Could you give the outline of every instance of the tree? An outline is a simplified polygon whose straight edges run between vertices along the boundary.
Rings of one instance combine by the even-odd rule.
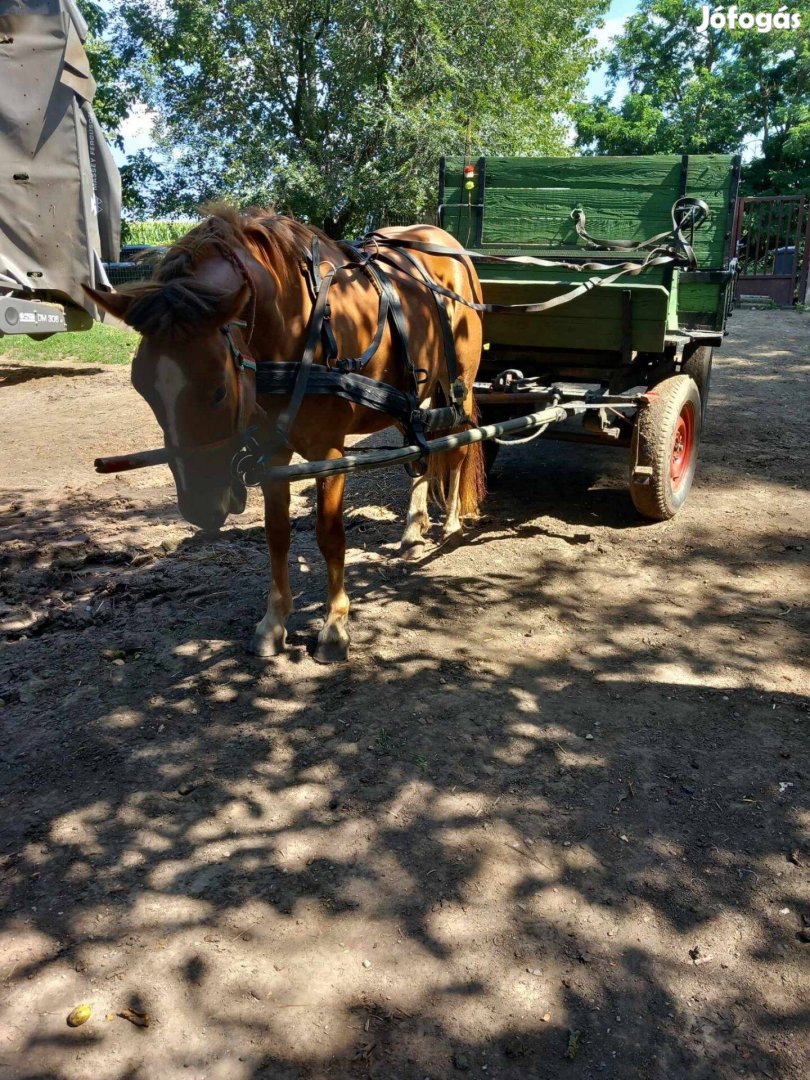
[[[124,142],[121,132],[122,125],[129,115],[134,104],[144,95],[145,85],[143,67],[136,63],[137,53],[134,42],[126,37],[116,37],[113,32],[115,24],[108,11],[93,0],[78,0],[78,7],[88,26],[85,48],[97,86],[93,108],[108,141],[120,150],[124,150]],[[122,185],[122,206],[127,210],[138,212],[146,209],[146,202],[141,192],[159,178],[159,168],[148,156],[141,152],[130,158],[120,169]]]
[[[129,114],[138,93],[138,86],[133,83],[133,71],[126,72],[130,58],[126,50],[115,44],[104,34],[109,22],[109,14],[95,0],[78,0],[78,7],[88,26],[88,34],[85,47],[97,85],[93,108],[108,140],[119,148],[123,149],[123,141],[120,133],[121,125]]]
[[[275,202],[339,235],[362,229],[372,219],[426,216],[434,200],[438,157],[443,153],[565,153],[565,113],[581,87],[594,49],[587,34],[608,4],[603,0],[456,0],[206,0],[130,0],[121,6],[127,47],[143,55],[147,100],[160,117],[155,136],[162,173],[159,184],[146,185],[145,197],[153,212],[189,212],[210,198],[225,196],[240,204]]]
[[[627,20],[623,33],[616,39],[607,65],[609,93],[590,103],[576,106],[577,147],[591,153],[737,152],[761,140],[763,155],[748,166],[747,179],[754,190],[792,190],[808,182],[810,110],[807,103],[810,86],[810,0],[799,0],[791,5],[791,12],[801,16],[801,29],[772,29],[766,32],[729,26],[697,31],[703,19],[702,0],[642,0],[639,11]],[[617,107],[611,102],[621,80],[628,81],[628,93]],[[770,5],[745,4],[745,11],[772,10]]]

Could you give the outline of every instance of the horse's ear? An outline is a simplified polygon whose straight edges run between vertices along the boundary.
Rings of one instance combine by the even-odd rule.
[[[84,284],[82,286],[84,291],[96,305],[122,321],[126,322],[128,313],[134,300],[133,296],[122,293],[107,291],[102,292]]]

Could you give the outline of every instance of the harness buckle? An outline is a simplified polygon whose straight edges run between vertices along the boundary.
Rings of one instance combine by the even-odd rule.
[[[461,378],[458,378],[452,383],[451,390],[452,397],[455,404],[462,404],[467,395],[467,386]]]
[[[242,483],[247,487],[256,487],[261,483],[267,458],[267,454],[253,433],[259,429],[253,426],[241,434],[239,445],[231,460],[230,469],[232,478]]]

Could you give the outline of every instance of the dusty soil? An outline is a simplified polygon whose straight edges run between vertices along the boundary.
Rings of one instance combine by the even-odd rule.
[[[311,486],[295,491],[294,580],[297,602],[288,654],[271,662],[248,657],[242,648],[264,605],[265,558],[258,500],[214,542],[179,521],[166,469],[104,480],[91,473],[94,455],[156,444],[155,424],[119,369],[0,367],[3,576],[0,977],[0,1076],[44,1080],[291,1080],[295,1078],[646,1078],[805,1078],[810,1044],[810,837],[807,642],[809,316],[740,311],[718,362],[698,481],[687,506],[670,524],[642,525],[629,504],[623,453],[544,442],[503,452],[485,516],[460,548],[404,566],[396,555],[407,484],[400,473],[354,479],[349,492],[354,661],[324,670],[307,653],[320,615],[325,577],[314,539]],[[65,1017],[80,1002],[92,1005],[91,1020],[72,1030]],[[148,1029],[115,1015],[130,1007],[151,1016]]]

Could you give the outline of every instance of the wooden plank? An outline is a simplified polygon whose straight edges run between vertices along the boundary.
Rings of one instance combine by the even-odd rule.
[[[476,268],[479,278],[484,286],[487,282],[506,281],[530,284],[534,282],[565,281],[574,282],[593,277],[604,277],[613,271],[586,271],[566,270],[558,267],[546,268],[516,264],[498,264],[482,262],[476,262]],[[654,267],[638,276],[626,278],[621,286],[634,288],[638,285],[664,285],[668,269],[661,267]]]
[[[587,250],[576,234],[570,213],[580,207],[586,212],[586,226],[593,235],[614,239],[639,241],[671,228],[671,207],[680,193],[681,155],[625,157],[517,158],[489,157],[486,161],[485,211],[482,249],[503,252],[520,250],[561,255]],[[722,267],[733,159],[730,155],[691,155],[687,175],[687,193],[704,199],[711,207],[711,220],[694,232],[694,246],[700,267]],[[447,158],[445,203],[465,201],[461,158]],[[463,206],[446,211],[445,227],[464,243],[470,231],[470,214]],[[606,260],[625,258],[621,253],[598,252],[593,257]]]
[[[622,293],[627,286],[616,284],[602,287],[558,308],[540,314],[512,313],[486,315],[484,319],[484,339],[496,346],[533,346],[618,351],[622,344]],[[662,351],[667,320],[668,291],[661,286],[636,286],[632,288],[632,316],[631,347],[640,351]],[[522,283],[511,281],[489,281],[484,284],[485,302],[506,304],[539,302],[566,291],[571,285],[565,282]]]
[[[716,312],[721,299],[721,288],[719,284],[685,283],[680,285],[678,297],[678,310],[685,312]]]
[[[517,243],[552,247],[585,248],[584,243],[578,239],[571,216],[573,209],[580,208],[585,211],[587,228],[593,235],[638,242],[671,227],[670,210],[679,189],[681,160],[679,154],[657,157],[593,158],[488,159],[483,242],[486,247]]]
[[[728,215],[732,178],[732,156],[719,155],[692,155],[689,159],[687,182],[687,193],[705,200],[711,209],[711,218],[695,232],[694,246],[699,266],[718,268],[723,266],[725,235],[730,226]]]

